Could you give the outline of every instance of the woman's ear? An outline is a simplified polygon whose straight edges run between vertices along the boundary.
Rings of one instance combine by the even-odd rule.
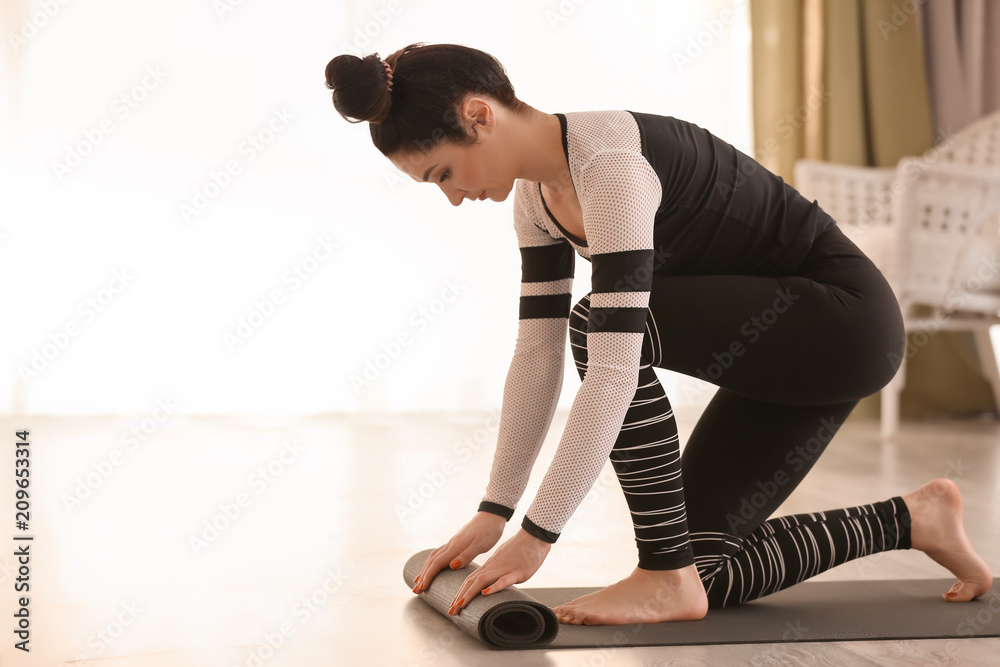
[[[478,136],[492,133],[496,129],[497,118],[492,102],[485,98],[474,96],[464,101],[460,108],[460,123]]]

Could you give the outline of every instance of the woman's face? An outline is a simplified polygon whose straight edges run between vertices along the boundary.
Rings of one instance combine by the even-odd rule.
[[[464,199],[474,200],[487,199],[495,201],[504,201],[514,186],[515,177],[509,154],[500,149],[496,133],[479,126],[480,140],[472,146],[460,146],[450,143],[442,143],[432,150],[425,152],[393,155],[390,159],[395,166],[418,182],[427,182],[438,185],[453,206],[459,206]]]

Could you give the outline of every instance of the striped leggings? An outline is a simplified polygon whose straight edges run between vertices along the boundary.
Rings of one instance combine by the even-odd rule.
[[[878,268],[835,226],[819,236],[794,275],[775,277],[743,275],[653,276],[638,386],[610,457],[632,515],[640,569],[678,569],[695,563],[713,608],[730,606],[771,594],[852,559],[887,550],[910,548],[909,513],[900,496],[867,505],[769,519],[806,475],[860,399],[883,388],[897,371],[906,342],[897,299]],[[681,453],[673,410],[654,372],[656,366],[701,379],[719,386]],[[588,294],[575,305],[569,317],[570,346],[582,381],[587,369]]]

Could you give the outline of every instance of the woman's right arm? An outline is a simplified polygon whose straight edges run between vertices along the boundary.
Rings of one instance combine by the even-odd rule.
[[[550,426],[562,388],[564,370],[569,297],[567,278],[564,288],[552,283],[522,284],[522,290],[518,336],[513,357],[506,378],[497,439],[488,486],[478,509],[510,519],[527,485],[530,473]],[[525,292],[547,290],[566,289],[565,300],[556,295],[524,296]]]
[[[522,260],[518,334],[513,356],[506,379],[496,448],[487,489],[472,520],[460,529],[448,542],[432,552],[418,576],[415,592],[423,591],[444,567],[454,563],[456,569],[469,563],[477,556],[495,546],[525,489],[532,468],[550,426],[562,388],[575,251],[566,240],[557,240],[541,230],[528,218],[523,205],[523,190],[519,190],[515,200],[515,225]]]
[[[549,428],[562,389],[576,251],[565,239],[555,239],[541,228],[537,210],[528,199],[529,184],[520,180],[514,199],[514,223],[521,259],[521,273],[517,341],[505,383],[498,436],[489,483],[478,509],[510,519],[527,484],[530,473]]]
[[[441,570],[450,565],[455,569],[465,566],[477,556],[493,548],[499,540],[526,486],[528,478],[549,426],[561,391],[564,357],[540,342],[559,333],[559,349],[564,349],[565,321],[529,318],[520,320],[518,342],[506,381],[497,445],[487,491],[474,517],[445,544],[434,550],[425,562],[416,580],[415,593],[424,590]]]

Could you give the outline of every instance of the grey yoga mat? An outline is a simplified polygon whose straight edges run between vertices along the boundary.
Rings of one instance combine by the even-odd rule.
[[[480,566],[473,562],[455,571],[446,567],[418,597],[456,624],[459,629],[493,649],[533,649],[828,641],[1000,637],[1000,589],[997,578],[987,595],[967,603],[948,603],[939,597],[954,583],[954,579],[920,579],[864,581],[806,581],[760,599],[737,606],[712,610],[700,621],[598,626],[561,625],[550,608],[601,588],[597,587],[579,588],[520,588],[513,586],[487,596],[478,595],[454,617],[447,614],[451,602],[467,576]],[[403,569],[403,578],[410,589],[432,549],[427,549],[410,556]]]

